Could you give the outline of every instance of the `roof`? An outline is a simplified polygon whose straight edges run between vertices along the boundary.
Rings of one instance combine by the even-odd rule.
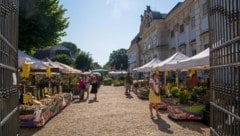
[[[140,41],[141,40],[140,35],[139,33],[138,33],[131,42],[131,45]]]
[[[164,14],[163,12],[163,14],[157,11],[152,11],[153,20],[154,19],[165,19],[167,14]]]
[[[170,11],[166,16],[165,18],[168,16],[178,8],[183,2],[178,2]]]
[[[165,18],[167,14],[163,13],[158,12],[160,11],[155,11],[151,10],[151,7],[149,6],[147,6],[147,9],[143,12],[151,12],[152,14],[153,20],[156,19],[164,19]]]

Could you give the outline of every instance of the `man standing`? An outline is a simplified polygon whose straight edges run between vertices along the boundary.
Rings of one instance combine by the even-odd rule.
[[[131,73],[128,73],[125,80],[125,85],[126,91],[125,89],[125,94],[128,95],[130,94],[131,87],[133,82],[133,80],[130,74]]]

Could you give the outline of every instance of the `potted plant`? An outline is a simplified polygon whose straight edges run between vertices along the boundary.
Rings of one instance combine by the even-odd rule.
[[[180,103],[183,104],[187,104],[188,103],[189,95],[188,91],[186,90],[182,91],[180,91],[179,94]]]
[[[179,95],[180,89],[179,88],[175,86],[176,87],[172,87],[170,91],[170,93],[171,93],[173,97],[178,97]]]

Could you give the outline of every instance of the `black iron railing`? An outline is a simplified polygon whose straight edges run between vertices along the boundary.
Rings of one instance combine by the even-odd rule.
[[[18,32],[18,0],[0,0],[0,136],[16,136],[18,133],[18,95],[16,83],[17,82],[13,83],[13,80],[17,78],[17,54]]]
[[[210,44],[211,52],[210,50],[211,80],[211,131],[211,135],[230,136],[240,136],[240,0],[209,0],[209,20],[210,40]]]

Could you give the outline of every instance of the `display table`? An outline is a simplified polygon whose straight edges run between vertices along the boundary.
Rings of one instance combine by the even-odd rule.
[[[40,127],[45,125],[48,120],[49,120],[62,110],[65,107],[69,104],[70,104],[71,100],[72,99],[70,94],[68,93],[63,93],[59,94],[55,94],[55,95],[48,98],[45,98],[39,101],[39,103],[36,103],[36,102],[32,105],[20,105],[19,107],[19,111],[20,127]]]
[[[203,115],[201,114],[192,113],[185,110],[181,107],[177,106],[169,106],[167,107],[168,115],[169,117],[176,120],[201,120],[203,119]]]

